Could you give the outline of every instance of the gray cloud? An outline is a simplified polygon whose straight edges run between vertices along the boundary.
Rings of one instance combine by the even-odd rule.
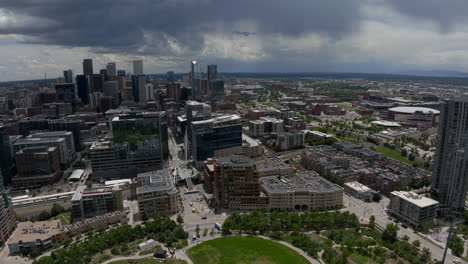
[[[6,13],[27,17],[31,23],[17,26],[0,27],[0,34],[15,34],[24,35],[24,43],[59,45],[70,47],[92,47],[96,52],[111,53],[146,54],[191,53],[195,54],[203,48],[203,34],[207,32],[254,32],[258,34],[278,34],[295,37],[306,33],[313,32],[333,38],[340,38],[358,27],[361,18],[359,0],[232,0],[67,0],[2,0],[0,6]],[[256,27],[245,26],[252,24]]]
[[[438,23],[442,31],[450,31],[455,24],[460,23],[468,22],[468,1],[464,0],[387,0],[388,3],[398,11],[406,15],[422,19],[430,20]]]

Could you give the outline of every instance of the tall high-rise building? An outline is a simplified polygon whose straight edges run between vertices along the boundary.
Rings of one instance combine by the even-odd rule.
[[[166,78],[169,83],[171,83],[175,82],[175,76],[173,71],[168,71],[166,74]]]
[[[84,75],[77,75],[76,77],[77,93],[78,97],[81,101],[82,103],[86,105],[89,104],[90,81],[90,79],[88,76]]]
[[[2,184],[4,183],[8,183],[10,182],[13,175],[12,174],[12,170],[14,166],[13,160],[11,154],[11,146],[7,127],[0,125],[0,171],[3,176],[3,180]]]
[[[217,75],[217,65],[213,64],[211,64],[207,66],[207,72],[208,82],[209,82],[218,78]]]
[[[435,160],[433,170],[432,189],[434,196],[441,204],[441,209],[444,210],[456,211],[464,209],[466,196],[468,189],[468,95],[463,97],[455,98],[451,100],[446,100],[443,105],[441,119],[439,126],[437,147]]]
[[[76,101],[76,89],[74,84],[72,83],[65,83],[63,84],[57,84],[55,85],[56,95],[56,102],[60,102],[75,103]]]
[[[133,75],[141,75],[145,74],[143,72],[143,61],[141,60],[134,60],[133,63]]]
[[[73,75],[73,71],[70,69],[63,72],[64,77],[64,81],[67,83],[73,83],[74,81]]]
[[[202,95],[201,92],[201,74],[200,70],[199,63],[198,61],[191,61],[191,84],[190,82],[192,89],[192,96],[198,96]]]
[[[115,62],[111,62],[107,63],[106,67],[107,75],[114,76],[117,74],[116,66]]]
[[[124,70],[117,70],[117,76],[126,77],[126,71]]]
[[[84,59],[83,62],[83,74],[86,75],[93,75],[93,64],[92,59]]]
[[[223,98],[224,96],[224,81],[220,79],[214,79],[216,80],[211,80],[209,84],[209,91],[210,99],[214,100],[218,100]]]
[[[144,75],[133,75],[132,78],[132,82],[133,96],[134,102],[139,103],[146,103],[147,100],[146,95],[146,76]]]

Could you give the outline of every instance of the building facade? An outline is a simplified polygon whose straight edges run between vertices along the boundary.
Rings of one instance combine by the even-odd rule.
[[[434,160],[432,184],[432,189],[435,199],[441,203],[441,209],[448,210],[463,211],[465,204],[466,194],[468,190],[468,157],[466,153],[468,153],[468,95],[450,100],[446,100],[442,107],[442,114],[438,132],[438,139],[435,159]]]
[[[122,192],[117,186],[111,187],[88,188],[85,186],[79,186],[75,192],[71,200],[72,208],[72,219],[74,222],[117,211],[123,210],[123,203]]]
[[[214,167],[213,197],[217,206],[230,209],[243,211],[248,210],[253,210],[259,208],[267,208],[268,198],[260,193],[260,187],[259,176],[255,162],[246,156],[242,155],[232,155],[232,156],[216,159],[215,158]]]
[[[262,191],[268,196],[268,208],[272,210],[316,210],[324,208],[329,209],[333,209],[343,204],[343,188],[326,180],[313,171],[310,171],[286,177],[271,176],[259,178]]]
[[[242,148],[242,127],[239,116],[235,115],[229,115],[212,118],[207,120],[195,121],[191,122],[191,129],[192,137],[191,141],[192,159],[195,161],[204,161],[209,158],[215,157],[217,153],[227,149],[238,148],[241,152]],[[237,152],[238,150],[233,151]]]
[[[17,164],[18,174],[13,179],[13,186],[18,189],[31,188],[38,188],[47,185],[51,185],[57,181],[61,175],[60,166],[60,158],[58,149],[56,147],[40,146],[35,147],[30,147],[22,149],[15,154],[15,159]]]
[[[389,209],[388,212],[391,215],[397,218],[403,222],[415,227],[419,226],[426,222],[433,221],[436,217],[439,204],[438,202],[434,200],[417,194],[412,192],[396,191],[391,192]]]
[[[169,170],[163,169],[164,170],[154,171],[139,174],[137,177],[139,187],[137,187],[136,193],[140,215],[148,217],[153,217],[159,215],[172,215],[178,213],[179,203],[178,192],[175,186]]]

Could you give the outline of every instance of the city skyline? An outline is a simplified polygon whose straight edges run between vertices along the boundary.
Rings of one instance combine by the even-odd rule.
[[[16,1],[4,1],[0,6],[0,61],[0,81],[44,78],[44,73],[55,78],[64,69],[72,69],[78,72],[81,63],[74,58],[92,58],[98,68],[105,68],[107,62],[116,62],[118,68],[130,70],[132,60],[143,60],[147,73],[160,73],[168,71],[188,72],[186,61],[194,59],[209,63],[217,62],[227,72],[347,72],[396,73],[419,70],[428,71],[435,70],[468,71],[466,42],[468,38],[468,33],[464,27],[468,22],[463,15],[468,8],[468,4],[457,0],[438,2],[383,0],[378,1],[336,0],[326,2],[297,0],[291,1],[285,8],[281,1],[246,1],[236,2],[224,1],[196,3],[190,0],[178,1],[168,0],[156,3],[140,2],[146,8],[137,10],[133,5],[120,1],[93,4],[93,13],[87,13],[89,2],[78,5],[68,1],[51,2],[57,12],[50,13],[48,4],[33,4],[28,0]],[[207,12],[214,14],[210,16],[193,15]],[[77,16],[64,16],[72,12]]]

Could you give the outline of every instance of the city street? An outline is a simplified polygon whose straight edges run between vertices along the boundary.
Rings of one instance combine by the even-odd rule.
[[[374,215],[376,219],[375,223],[383,228],[385,228],[387,224],[394,223],[389,217],[386,213],[385,210],[389,204],[390,200],[385,197],[378,203],[367,203],[361,200],[345,194],[344,197],[344,203],[345,209],[355,214],[360,218],[368,218],[372,215]],[[398,234],[400,237],[407,235],[410,239],[410,241],[419,240],[421,243],[421,249],[425,247],[429,249],[432,253],[432,257],[438,260],[442,259],[444,250],[443,247],[423,234],[417,233],[409,227],[405,228],[402,225],[398,224],[399,228]],[[457,258],[451,254],[450,249],[447,255],[446,263],[452,263],[453,260]]]

